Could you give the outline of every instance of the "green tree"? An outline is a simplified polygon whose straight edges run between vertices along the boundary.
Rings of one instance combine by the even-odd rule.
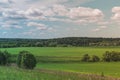
[[[108,51],[106,51],[103,55],[103,61],[105,61],[110,62],[111,60],[111,53]]]
[[[91,61],[94,62],[99,62],[100,60],[100,58],[98,56],[94,55],[93,54]]]
[[[88,54],[84,54],[86,55],[83,55],[82,60],[84,62],[89,62],[90,60],[90,56]]]
[[[3,52],[0,51],[0,65],[5,65],[6,63],[6,58]]]
[[[10,64],[11,60],[11,55],[6,49],[3,53],[5,57],[6,61],[5,59],[6,63],[6,64]]]
[[[36,65],[36,60],[34,56],[34,55],[27,51],[21,51],[18,56],[17,61],[17,63],[18,67],[26,69],[33,69]]]

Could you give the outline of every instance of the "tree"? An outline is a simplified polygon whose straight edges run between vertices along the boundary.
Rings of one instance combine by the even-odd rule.
[[[91,61],[90,60],[90,56],[87,54],[85,54],[84,56],[83,54],[82,61],[87,62]]]
[[[0,51],[0,65],[5,65],[9,63],[10,63],[10,53],[9,53],[5,50],[4,52]]]
[[[108,51],[106,51],[103,55],[103,61],[105,61],[110,62],[111,60],[111,53]]]
[[[0,65],[5,65],[6,63],[6,58],[3,52],[0,51]]]
[[[93,54],[91,61],[94,62],[99,62],[100,60],[100,58],[98,56],[94,55]]]
[[[112,61],[120,61],[120,52],[111,51],[113,52],[106,51],[103,55],[103,61],[111,62]]]
[[[36,60],[34,56],[34,55],[27,51],[21,51],[18,56],[17,61],[17,63],[18,67],[26,69],[33,69],[36,65]]]
[[[6,59],[6,64],[9,64],[11,61],[11,55],[6,49],[3,53]]]

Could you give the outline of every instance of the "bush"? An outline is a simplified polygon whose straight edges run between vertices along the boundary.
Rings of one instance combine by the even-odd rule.
[[[0,53],[0,65],[5,65],[9,63],[10,63],[9,57],[10,59],[10,53],[9,53],[6,51],[2,52],[1,50]]]
[[[5,65],[6,63],[6,58],[3,52],[0,51],[0,65]]]
[[[11,62],[11,54],[7,51],[6,50],[3,52],[6,58],[6,64],[10,64]]]
[[[83,55],[82,60],[84,62],[89,62],[90,60],[90,56],[88,54],[84,54],[86,55]]]
[[[108,51],[106,51],[103,55],[103,61],[105,61],[110,62],[111,60],[111,53]]]
[[[111,51],[113,52],[106,51],[103,55],[103,61],[109,62],[114,61],[120,61],[120,52]]]
[[[94,55],[93,54],[91,61],[94,62],[99,62],[100,60],[100,58],[98,56]]]
[[[17,61],[17,63],[18,67],[26,69],[33,69],[36,65],[36,60],[34,56],[34,55],[27,51],[21,51],[18,56]]]

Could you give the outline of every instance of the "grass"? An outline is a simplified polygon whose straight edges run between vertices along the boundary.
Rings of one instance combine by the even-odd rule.
[[[100,62],[96,63],[71,63],[73,64],[69,63],[68,64],[64,63],[41,63],[37,65],[37,68],[43,68],[53,70],[57,70],[64,71],[73,72],[88,73],[96,74],[101,75],[102,71],[106,76],[109,76],[120,77],[120,68],[119,70],[120,66],[120,62],[113,62],[109,63],[103,62]]]
[[[103,77],[96,75],[83,74],[71,73],[67,72],[63,72],[52,70],[47,70],[43,69],[42,71],[42,69],[30,70],[19,69],[16,67],[6,67],[0,66],[0,80],[119,80],[111,77],[110,78],[108,77]]]
[[[82,56],[83,54],[87,54],[94,55],[94,54],[99,56],[103,56],[101,55],[106,51],[119,51],[120,53],[120,47],[23,47],[19,48],[1,48],[1,50],[9,50],[7,51],[13,54],[18,54],[19,52],[20,51],[25,50],[29,51],[35,55],[38,56],[60,56],[58,57],[63,56],[72,57],[70,56],[75,57]]]
[[[61,60],[61,61],[74,59],[79,60],[77,59],[85,54],[94,55],[98,55],[96,56],[102,57],[103,53],[105,53],[105,51],[116,51],[120,52],[120,47],[67,47],[48,47],[22,47],[20,48],[1,48],[1,50],[6,50],[12,54],[18,54],[19,52],[20,51],[25,50],[29,51],[35,55],[36,56],[44,56],[39,60],[43,59],[48,61],[53,60]],[[106,76],[109,76],[120,77],[120,62],[113,62],[107,63],[103,62],[93,63],[84,63],[80,62],[76,63],[69,63],[65,62],[67,63],[39,63],[37,66],[37,68],[41,68],[53,70],[58,70],[62,71],[75,72],[95,74],[101,75],[102,71]],[[19,71],[20,70],[15,70],[12,68],[8,68],[0,67],[0,79],[6,77],[3,80],[17,80],[15,79],[12,79],[12,75],[13,76],[16,76],[16,78],[20,78],[21,79],[17,79],[18,80],[69,80],[68,78],[71,76],[57,75],[50,74],[39,72],[39,73],[35,71],[30,72],[25,70]],[[11,79],[6,79],[7,77],[8,75]],[[70,79],[73,80],[77,80],[77,79]],[[24,78],[22,79],[21,78],[22,76]],[[81,80],[79,78],[78,80]],[[87,80],[89,79],[84,79]],[[71,58],[72,57],[74,58]],[[63,78],[65,79],[62,79]]]

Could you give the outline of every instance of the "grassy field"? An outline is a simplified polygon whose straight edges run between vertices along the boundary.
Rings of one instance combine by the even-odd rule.
[[[20,48],[1,48],[2,52],[4,50],[6,50],[12,54],[17,54],[20,52],[18,51],[26,50],[31,52],[32,53],[36,56],[46,56],[41,58],[43,58],[47,61],[52,60],[60,60],[71,59],[72,56],[75,60],[76,59],[84,55],[84,54],[95,55],[99,55],[97,56],[102,57],[103,53],[105,53],[105,51],[116,51],[120,52],[120,47],[68,47],[70,48],[62,47],[41,47],[43,48],[35,47],[24,47]],[[85,73],[96,74],[101,75],[102,71],[106,76],[120,77],[120,62],[112,62],[108,63],[102,62],[94,63],[88,62],[90,63],[84,63],[80,62],[76,63],[69,63],[65,62],[67,63],[38,63],[37,67],[35,68],[37,69],[41,68],[42,69],[57,70],[71,72]],[[56,77],[55,78],[53,74],[49,74],[40,72],[32,71],[31,75],[28,71],[23,72],[25,71],[16,72],[19,70],[14,70],[10,73],[16,73],[15,75],[19,77],[17,78],[21,78],[18,75],[22,76],[24,78],[23,80],[33,80],[34,76],[35,77],[37,78],[34,80],[40,80],[38,79],[45,80],[69,80],[68,77],[69,76],[63,76],[62,74],[62,78],[63,77],[68,79],[61,79],[61,77],[60,75],[56,75]],[[0,68],[2,74],[0,74],[2,78],[3,77],[8,77],[5,75],[13,69],[6,68],[8,69],[6,69],[2,67],[2,71]],[[29,79],[29,76],[33,75],[34,75],[33,78]],[[23,74],[27,74],[25,75],[28,76],[28,79],[23,75]],[[10,76],[14,76],[11,74],[10,74]],[[42,77],[37,77],[39,75]],[[48,76],[47,78],[44,76]],[[14,79],[10,79],[8,80],[12,80]],[[20,79],[16,79],[19,80],[21,80]],[[47,57],[49,56],[50,58]],[[6,80],[8,79],[3,79]],[[73,80],[75,79],[70,79]],[[87,80],[89,79],[84,79]],[[77,80],[76,78],[75,80]],[[79,78],[78,80],[80,80]],[[7,70],[9,71],[6,71]]]
[[[58,57],[63,56],[74,57],[83,56],[81,55],[86,54],[95,55],[93,54],[100,56],[102,56],[103,53],[105,53],[105,51],[119,51],[120,53],[120,47],[40,47],[42,48],[38,47],[24,47],[20,48],[1,48],[0,50],[6,50],[12,54],[18,54],[19,52],[20,51],[25,50],[29,51],[35,55],[38,56],[60,56]]]
[[[109,77],[104,77],[96,75],[82,74],[75,73],[63,72],[52,70],[39,69],[29,70],[19,69],[16,67],[1,67],[0,65],[0,80],[120,80],[115,78]]]
[[[88,73],[96,74],[101,75],[102,71],[104,74],[104,75],[109,76],[120,77],[120,68],[119,70],[120,66],[120,62],[113,62],[109,63],[103,62],[100,62],[96,63],[71,63],[73,64],[69,63],[68,64],[64,63],[58,63],[60,64],[56,63],[42,63],[37,65],[37,68],[41,68],[53,70],[57,70],[64,71],[73,72]]]

